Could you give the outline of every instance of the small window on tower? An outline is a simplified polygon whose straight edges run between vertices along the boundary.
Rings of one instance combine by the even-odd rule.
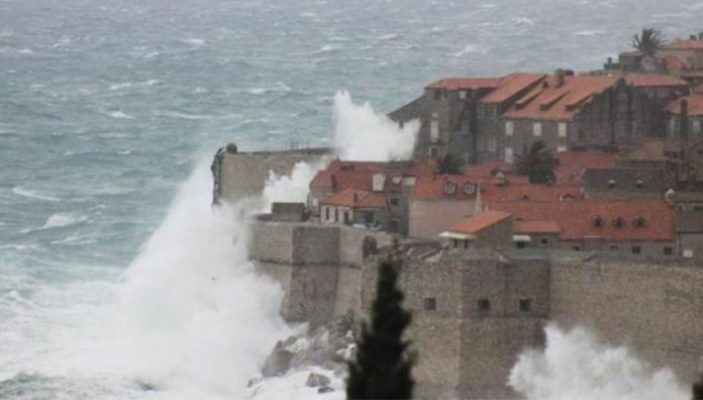
[[[530,312],[532,309],[532,300],[530,299],[520,299],[519,302],[519,308],[521,312]]]
[[[424,298],[423,301],[424,310],[428,311],[432,311],[436,310],[436,298],[432,297],[427,297],[429,298]]]
[[[477,308],[479,312],[486,312],[490,311],[491,307],[491,304],[489,299],[485,298],[482,298],[477,300]]]

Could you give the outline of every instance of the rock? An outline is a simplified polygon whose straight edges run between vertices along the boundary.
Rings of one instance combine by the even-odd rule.
[[[276,345],[272,353],[266,359],[262,368],[262,375],[265,377],[282,376],[289,370],[294,353],[291,352],[285,349],[284,343],[279,341]]]
[[[335,390],[332,387],[328,386],[318,387],[318,393],[320,394],[332,392]]]
[[[317,387],[326,386],[330,384],[330,379],[327,377],[323,375],[315,373],[310,373],[305,384],[309,387]]]

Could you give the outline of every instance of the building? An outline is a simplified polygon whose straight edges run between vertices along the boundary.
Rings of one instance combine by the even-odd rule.
[[[486,210],[478,213],[474,216],[454,224],[438,236],[447,244],[448,248],[468,250],[484,248],[495,249],[503,249],[509,247],[511,242],[513,230],[512,217],[510,213],[499,211]]]

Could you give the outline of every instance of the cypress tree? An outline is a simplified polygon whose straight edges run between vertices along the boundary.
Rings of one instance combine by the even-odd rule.
[[[402,308],[403,293],[397,287],[398,271],[401,265],[399,260],[389,259],[380,263],[376,297],[372,306],[370,326],[363,324],[361,335],[357,343],[356,359],[349,364],[349,376],[347,384],[347,399],[411,399],[414,383],[411,374],[415,356],[408,353],[409,341],[403,340],[403,334],[411,321],[411,314]]]
[[[699,380],[693,384],[692,391],[692,399],[695,400],[703,400],[703,375]]]

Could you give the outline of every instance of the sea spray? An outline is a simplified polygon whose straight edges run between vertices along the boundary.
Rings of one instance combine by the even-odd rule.
[[[290,332],[278,315],[282,294],[279,287],[256,273],[248,258],[247,251],[249,204],[240,203],[211,209],[209,198],[212,182],[206,164],[201,164],[178,194],[165,219],[127,271],[127,281],[123,289],[121,307],[124,335],[130,345],[118,356],[139,367],[136,376],[158,389],[163,389],[174,395],[195,398],[241,396],[249,377],[256,374],[259,366],[275,341]]]
[[[621,400],[666,399],[688,399],[688,392],[677,380],[672,371],[668,369],[655,370],[640,360],[625,346],[613,347],[598,340],[594,334],[581,327],[565,331],[554,324],[545,327],[547,343],[544,351],[529,350],[522,354],[510,374],[509,383],[515,390],[530,400],[594,400],[598,399]]]
[[[368,102],[361,105],[355,104],[347,91],[338,91],[334,99],[334,113],[335,129],[334,144],[340,158],[344,160],[361,161],[381,161],[404,160],[411,158],[420,127],[420,122],[416,120],[406,122],[402,127],[386,116],[375,111]]]

